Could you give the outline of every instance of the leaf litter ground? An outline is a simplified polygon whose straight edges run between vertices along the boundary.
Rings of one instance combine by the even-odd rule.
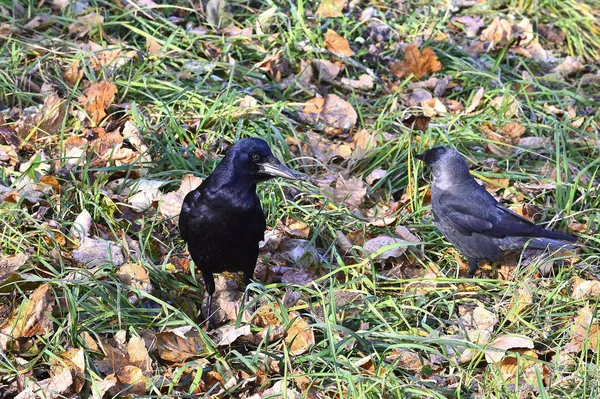
[[[598,397],[598,262],[598,107],[600,29],[595,2],[549,2],[543,6],[484,1],[392,3],[327,0],[304,3],[240,3],[212,0],[206,3],[52,1],[30,3],[0,1],[0,162],[3,166],[0,193],[3,250],[0,260],[0,396],[5,397],[110,397],[131,395],[258,398],[265,397],[349,398],[376,397]],[[218,278],[215,299],[220,327],[208,333],[197,324],[204,289],[175,226],[183,197],[207,176],[231,143],[245,135],[265,138],[281,158],[308,178],[300,184],[274,182],[259,191],[269,221],[253,283],[244,288],[238,275],[225,273]],[[575,254],[509,254],[501,262],[482,266],[476,280],[464,280],[465,261],[435,230],[429,204],[429,177],[413,159],[413,153],[449,141],[467,157],[476,178],[507,207],[539,223],[580,235],[582,246]]]

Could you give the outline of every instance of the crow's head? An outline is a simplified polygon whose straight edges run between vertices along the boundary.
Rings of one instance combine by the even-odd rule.
[[[455,180],[461,180],[466,178],[470,178],[469,170],[468,166],[462,156],[455,150],[450,147],[440,146],[439,147],[435,147],[423,153],[415,155],[416,158],[422,161],[432,168],[434,177],[444,177],[444,179]]]
[[[225,157],[230,161],[237,172],[250,176],[255,181],[263,181],[275,177],[281,177],[289,179],[298,179],[299,177],[290,169],[281,163],[272,153],[268,145],[264,140],[256,138],[244,138],[235,143]]]

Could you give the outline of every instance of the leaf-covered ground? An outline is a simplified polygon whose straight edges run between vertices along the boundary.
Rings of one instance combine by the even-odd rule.
[[[272,1],[0,0],[0,276],[0,397],[37,398],[183,397],[390,398],[594,398],[600,397],[599,247],[600,131],[598,103],[600,99],[600,2],[467,0],[453,1]],[[178,233],[177,218],[183,197],[209,174],[229,146],[241,137],[262,137],[280,159],[307,177],[304,182],[270,181],[258,190],[269,222],[253,283],[245,288],[238,275],[226,273],[217,280],[218,328],[208,333],[198,318],[204,292],[202,281]],[[413,154],[438,144],[452,144],[466,157],[476,178],[506,206],[546,227],[580,236],[578,253],[517,253],[481,267],[475,279],[465,279],[466,262],[434,227],[429,200],[430,174]]]

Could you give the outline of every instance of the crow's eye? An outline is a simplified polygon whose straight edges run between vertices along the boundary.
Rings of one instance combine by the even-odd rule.
[[[252,155],[252,159],[254,162],[258,162],[260,159],[260,155],[258,154],[254,154]]]

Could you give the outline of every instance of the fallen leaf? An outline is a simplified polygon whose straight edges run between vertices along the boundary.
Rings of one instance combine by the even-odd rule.
[[[426,89],[417,88],[411,92],[402,94],[401,97],[403,101],[407,107],[416,107],[420,108],[422,103],[433,98],[433,97]]]
[[[522,312],[524,310],[530,306],[533,302],[531,291],[527,288],[518,288],[515,293],[515,295],[511,297],[511,302],[508,308],[509,309],[507,317],[509,321],[514,322],[519,319],[519,316]]]
[[[497,47],[501,47],[505,46],[508,42],[512,35],[512,24],[508,21],[497,16],[496,16],[492,22],[487,28],[482,31],[481,37],[483,41],[491,42],[491,48]]]
[[[322,81],[326,82],[330,82],[334,81],[337,76],[342,69],[343,65],[340,63],[334,63],[328,60],[314,59],[312,63],[317,74],[317,78]]]
[[[109,241],[101,239],[84,238],[81,242],[79,248],[72,251],[73,259],[85,265],[89,268],[106,265],[119,266],[125,262],[123,251],[121,246]]]
[[[290,312],[289,317],[292,321],[286,332],[285,343],[291,355],[296,356],[305,353],[311,346],[315,344],[315,339],[313,330],[305,320],[296,312]]]
[[[385,361],[388,363],[394,363],[403,369],[407,370],[414,373],[416,372],[420,372],[424,365],[421,356],[417,353],[413,351],[406,349],[394,348],[390,354],[385,356]]]
[[[482,86],[475,94],[472,99],[470,104],[465,110],[465,114],[470,114],[478,107],[481,102],[482,99],[485,92],[485,90]]]
[[[92,393],[92,399],[102,399],[106,393],[111,389],[117,385],[118,381],[114,374],[107,375],[102,381],[97,381],[95,378],[91,380],[91,384],[93,389],[91,389]]]
[[[345,8],[346,0],[322,0],[317,9],[315,15],[325,18],[332,18],[339,17],[343,16],[342,10]]]
[[[447,114],[447,110],[441,101],[437,98],[431,98],[433,99],[426,100],[421,103],[421,107],[423,111],[423,114],[425,117],[432,118],[436,116],[443,116]]]
[[[144,395],[146,392],[146,378],[143,373],[143,372],[139,367],[132,365],[126,365],[117,372],[115,373],[118,380],[125,388],[125,392],[120,392],[121,394],[126,392],[132,395]]]
[[[31,337],[47,333],[52,327],[52,321],[51,316],[54,305],[54,301],[53,292],[49,284],[45,283],[34,290],[30,297],[22,302],[21,306],[15,307],[4,321],[0,325],[0,350],[6,350],[6,346],[9,341],[24,337]]]
[[[476,37],[481,29],[485,26],[485,22],[483,20],[480,16],[472,16],[466,15],[464,16],[456,17],[452,19],[452,25],[456,27],[456,21],[463,26],[467,37]]]
[[[370,75],[366,74],[360,75],[358,80],[346,78],[342,78],[341,81],[342,86],[352,89],[363,90],[370,90],[374,88],[374,83],[373,79]]]
[[[0,254],[0,284],[10,277],[10,275],[14,273],[28,261],[28,255],[22,253],[18,253],[13,255],[7,256]]]
[[[368,183],[366,184],[372,185],[378,181],[382,179],[387,176],[387,171],[380,168],[377,168],[371,172],[364,180]]]
[[[110,82],[97,82],[91,84],[84,92],[84,96],[78,98],[78,102],[86,109],[94,125],[98,125],[106,115],[105,111],[111,103],[112,104],[117,93],[117,88],[115,84]]]
[[[308,101],[304,108],[303,112],[310,121],[323,123],[326,127],[326,132],[333,135],[341,134],[342,132],[353,128],[357,121],[358,116],[351,104],[334,94],[329,94],[324,98],[320,97],[316,97]]]
[[[342,202],[350,208],[358,208],[362,203],[366,195],[367,189],[366,185],[360,178],[354,177],[347,179],[345,179],[340,176],[336,182],[333,194],[335,199]]]
[[[162,197],[159,209],[160,214],[169,218],[175,218],[173,223],[178,224],[178,218],[185,196],[191,191],[199,187],[202,182],[202,179],[191,174],[187,174],[182,177],[181,186],[175,191],[170,192],[162,196]]]
[[[151,54],[155,54],[161,51],[162,49],[162,45],[161,45],[154,40],[151,36],[147,36],[146,39],[146,48],[147,52]]]
[[[492,332],[498,321],[496,314],[484,308],[480,305],[474,308],[465,306],[459,307],[459,313],[461,321],[467,330],[484,330]]]
[[[226,4],[225,0],[209,0],[205,6],[206,16],[206,21],[216,29],[223,28],[229,19],[226,10]]]
[[[227,325],[219,328],[211,332],[211,337],[215,343],[215,347],[222,347],[229,346],[240,338],[244,338],[249,339],[252,337],[251,329],[249,324],[239,327],[234,326],[236,325]]]
[[[410,115],[402,121],[402,124],[414,130],[425,132],[427,129],[432,118],[422,115]]]
[[[28,22],[24,25],[25,28],[34,30],[39,28],[43,26],[45,26],[51,22],[51,17],[47,15],[39,15],[34,17]]]
[[[97,27],[101,30],[102,25],[104,21],[104,17],[100,15],[95,12],[91,12],[84,15],[78,16],[76,22],[71,23],[68,28],[69,33],[75,36],[78,40],[82,38],[89,33],[95,28]]]
[[[552,69],[552,72],[557,73],[564,77],[575,74],[584,70],[585,66],[581,62],[579,57],[575,56],[567,56],[559,65]]]
[[[528,337],[521,335],[514,335],[502,334],[497,337],[491,342],[489,343],[488,348],[500,349],[501,351],[491,349],[487,349],[485,352],[486,361],[489,363],[499,363],[506,355],[505,351],[512,349],[523,348],[534,349],[534,342]]]
[[[307,238],[309,236],[310,230],[309,226],[305,223],[301,221],[288,217],[286,217],[283,224],[283,231],[287,234],[291,236],[303,238]]]
[[[539,33],[549,41],[555,44],[559,45],[563,45],[566,39],[566,33],[562,30],[553,25],[547,24],[539,24],[538,29]]]
[[[600,281],[596,280],[584,280],[577,276],[576,275],[571,288],[571,299],[578,299],[589,298],[594,299],[600,297]]]
[[[68,86],[71,87],[75,86],[83,77],[83,70],[79,69],[79,64],[81,62],[77,59],[75,59],[62,75],[63,78]]]
[[[339,56],[352,56],[354,53],[350,47],[348,41],[334,31],[330,29],[328,29],[325,34],[325,38],[324,45],[326,49],[330,51]]]
[[[363,244],[363,247],[370,255],[374,255],[376,252],[380,252],[381,249],[392,245],[397,244],[403,243],[403,241],[389,236],[384,235],[380,235],[367,241]],[[377,255],[376,254],[376,258],[382,261],[386,261],[387,259],[392,258],[396,259],[406,252],[407,246],[405,245],[399,245],[391,248]]]
[[[156,341],[155,345],[158,356],[162,359],[171,362],[184,362],[193,357],[200,356],[204,350],[204,345],[202,340],[197,331],[190,326],[186,326],[162,332],[156,334]]]
[[[397,77],[403,78],[413,74],[418,79],[429,73],[432,73],[441,70],[442,66],[433,50],[427,47],[420,52],[417,46],[413,44],[408,44],[405,49],[405,60],[396,62],[390,65],[390,72]]]

